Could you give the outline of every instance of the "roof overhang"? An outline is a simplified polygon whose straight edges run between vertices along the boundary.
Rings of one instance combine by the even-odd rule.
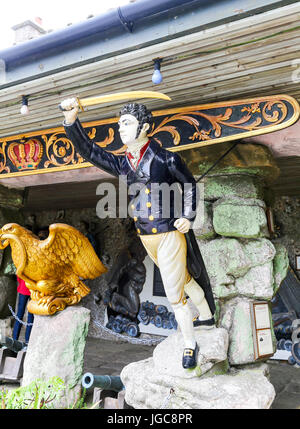
[[[103,44],[92,44],[79,47],[25,64],[21,68],[25,77],[31,75],[31,79],[18,77],[0,87],[0,138],[60,126],[63,118],[58,108],[60,101],[69,96],[87,97],[126,90],[158,90],[169,95],[173,101],[147,100],[147,106],[153,110],[182,107],[190,105],[268,95],[286,94],[300,100],[299,70],[300,30],[300,2],[295,2],[282,6],[286,2],[255,2],[256,7],[261,6],[253,12],[249,2],[213,2],[200,2],[194,1],[194,9],[186,6],[183,15],[168,15],[158,22],[152,16],[147,26],[137,26],[135,32],[109,38],[105,50]],[[88,122],[117,116],[123,102],[91,107],[81,114],[81,121]],[[278,144],[274,153],[277,158],[294,157],[299,145],[298,140],[292,140],[293,144],[286,145],[279,150]],[[162,57],[163,83],[156,86],[152,84],[153,58]],[[20,115],[21,95],[29,95],[30,116]],[[274,134],[255,140],[269,146],[274,151]],[[289,139],[295,139],[292,129],[297,133],[299,125],[295,124],[290,129]],[[284,131],[277,131],[276,142],[287,137]],[[267,9],[261,8],[263,3]]]
[[[299,19],[300,15],[300,2],[235,21],[143,47],[135,48],[128,52],[80,65],[73,64],[70,68],[24,82],[7,87],[0,87],[0,137],[46,128],[59,126],[62,121],[62,115],[58,108],[59,101],[70,96],[84,97],[128,90],[158,90],[167,94],[172,98],[172,102],[148,101],[147,105],[152,109],[162,109],[253,96],[284,94],[290,95],[299,100],[300,96],[299,78],[297,71],[299,67],[300,33]],[[82,121],[88,121],[116,116],[123,103],[114,103],[90,107],[81,116]],[[153,58],[162,57],[162,73],[165,80],[159,85],[153,85],[151,79],[153,71]],[[29,95],[30,114],[26,116],[20,115],[21,95]]]

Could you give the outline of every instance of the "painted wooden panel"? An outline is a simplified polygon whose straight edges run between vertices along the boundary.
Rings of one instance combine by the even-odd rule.
[[[299,117],[299,103],[291,97],[286,95],[276,95],[278,96],[260,97],[163,110],[153,112],[154,123],[149,135],[167,149],[171,151],[179,151],[211,145],[254,136],[277,131],[292,125]],[[44,173],[72,169],[89,167],[92,165],[87,162],[76,152],[72,143],[66,136],[63,127],[59,127],[0,139],[0,178]],[[126,148],[121,142],[118,131],[118,117],[109,119],[90,122],[83,124],[88,134],[95,144],[116,155],[120,156],[124,155]]]

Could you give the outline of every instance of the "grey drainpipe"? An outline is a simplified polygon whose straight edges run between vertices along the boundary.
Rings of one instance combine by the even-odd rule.
[[[15,66],[19,66],[23,63],[57,53],[77,44],[82,45],[95,38],[101,35],[106,38],[112,33],[128,31],[133,33],[136,22],[155,15],[162,16],[172,11],[172,13],[180,12],[183,7],[190,7],[209,4],[209,0],[138,0],[137,2],[128,4],[95,17],[54,32],[44,35],[40,37],[13,47],[0,51],[0,59],[5,62],[7,71]]]

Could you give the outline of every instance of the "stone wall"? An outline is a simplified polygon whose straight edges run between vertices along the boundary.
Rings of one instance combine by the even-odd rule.
[[[226,328],[230,335],[230,342],[228,355],[229,363],[233,365],[250,363],[254,361],[254,352],[250,313],[250,303],[254,301],[271,301],[286,273],[287,266],[287,255],[282,247],[277,249],[269,239],[269,235],[264,201],[255,197],[259,196],[260,190],[254,186],[251,195],[244,191],[243,182],[248,190],[254,183],[253,177],[249,176],[247,181],[245,175],[242,182],[237,174],[229,177],[223,176],[224,188],[230,195],[226,197],[224,192],[211,193],[213,177],[208,178],[208,189],[205,193],[205,203],[207,211],[204,228],[205,232],[202,236],[202,229],[195,231],[199,246],[205,262],[219,310],[219,326]],[[206,236],[210,229],[210,238]]]
[[[274,199],[273,206],[275,228],[275,235],[272,239],[272,243],[282,245],[287,249],[290,266],[294,269],[295,273],[300,281],[300,271],[296,271],[295,257],[300,254],[300,198],[296,197],[281,196]]]
[[[272,177],[276,178],[278,174],[278,167],[267,148],[257,145],[241,144],[203,179],[204,189],[203,201],[204,207],[204,225],[194,231],[208,272],[216,301],[218,326],[227,330],[229,334],[228,360],[230,365],[241,365],[254,363],[254,347],[251,323],[250,304],[256,301],[266,301],[270,304],[287,272],[288,266],[287,251],[281,243],[271,243],[266,212],[265,194]],[[225,152],[226,148],[207,147],[201,158],[198,153],[184,155],[185,160],[196,177],[203,173]],[[274,352],[276,348],[276,339],[272,329]]]

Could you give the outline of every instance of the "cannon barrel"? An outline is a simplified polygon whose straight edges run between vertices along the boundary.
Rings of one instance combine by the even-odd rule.
[[[118,392],[124,389],[124,386],[119,376],[99,375],[95,375],[91,373],[88,372],[83,375],[82,380],[82,386],[85,388],[98,387],[102,389],[116,391],[114,392]]]

